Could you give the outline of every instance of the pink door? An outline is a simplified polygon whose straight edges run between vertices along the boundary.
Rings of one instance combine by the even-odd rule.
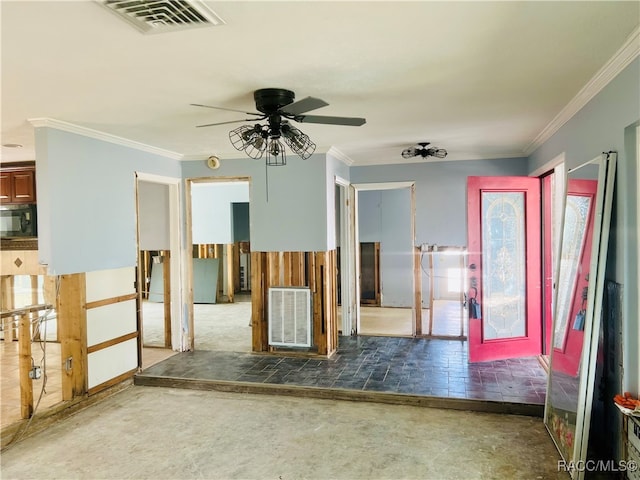
[[[540,354],[542,346],[541,329],[541,272],[540,179],[528,177],[468,177],[468,234],[469,362],[476,362],[536,355]]]
[[[562,246],[562,255],[560,259],[560,278],[558,283],[557,302],[558,318],[556,322],[553,343],[553,355],[554,369],[572,376],[577,376],[583,343],[584,329],[583,317],[586,301],[586,294],[588,285],[593,231],[594,209],[597,186],[597,180],[572,179],[568,180]]]

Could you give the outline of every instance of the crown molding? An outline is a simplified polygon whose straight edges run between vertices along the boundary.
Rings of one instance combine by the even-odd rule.
[[[50,118],[33,118],[26,120],[34,127],[46,127],[80,135],[91,138],[139,150],[177,160],[183,160],[183,155],[179,153],[155,147],[142,143],[82,126],[59,120]]]
[[[591,79],[578,93],[538,135],[524,150],[524,154],[528,156],[545,142],[592,99],[640,54],[640,26],[631,33],[622,46],[596,74]]]
[[[351,158],[338,149],[332,146],[327,152],[327,155],[329,155],[337,159],[342,162],[348,166],[352,166],[354,162]]]

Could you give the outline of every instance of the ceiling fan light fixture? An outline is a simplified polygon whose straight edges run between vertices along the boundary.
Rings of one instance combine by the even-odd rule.
[[[285,145],[281,141],[279,135],[273,135],[268,138],[266,144],[266,166],[282,166],[286,165],[286,156]]]
[[[315,143],[311,141],[309,137],[298,129],[287,123],[283,123],[281,127],[281,132],[285,142],[291,149],[295,153],[305,160],[309,158],[314,152],[316,148]]]
[[[435,147],[428,147],[430,144],[430,142],[421,142],[414,146],[410,147],[403,150],[401,154],[403,158],[411,158],[417,156],[424,158],[431,156],[442,159],[446,157],[448,153],[447,150],[441,148]]]
[[[256,123],[254,126],[249,126],[245,125],[237,128],[229,132],[229,137],[232,144],[238,151],[244,151],[250,158],[257,159],[261,158],[267,147],[267,143],[264,138],[265,134],[261,125]]]

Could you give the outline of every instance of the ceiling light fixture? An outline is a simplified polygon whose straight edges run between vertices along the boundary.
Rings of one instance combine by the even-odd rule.
[[[420,156],[424,158],[431,156],[438,158],[445,158],[448,152],[444,149],[436,147],[428,147],[430,144],[430,142],[421,142],[412,147],[407,148],[402,151],[402,158],[410,158],[416,156]]]
[[[314,153],[316,146],[308,136],[285,120],[281,119],[280,115],[275,114],[269,116],[269,123],[265,125],[257,123],[252,126],[244,125],[230,131],[229,136],[231,143],[237,150],[245,152],[250,158],[259,159],[266,153],[266,166],[286,166],[286,158],[285,143],[295,153],[306,160]]]

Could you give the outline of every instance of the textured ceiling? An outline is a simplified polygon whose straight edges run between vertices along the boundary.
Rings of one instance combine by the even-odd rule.
[[[21,143],[24,149],[2,149],[3,161],[34,159],[33,128],[27,119],[46,117],[70,123],[173,152],[187,159],[217,155],[224,159],[240,156],[229,142],[228,132],[235,124],[195,129],[198,124],[229,121],[246,117],[232,112],[191,107],[191,102],[255,112],[252,93],[258,88],[279,87],[294,90],[297,98],[316,96],[330,103],[313,114],[366,117],[367,123],[361,127],[297,124],[324,151],[333,146],[359,165],[407,162],[399,156],[402,149],[424,140],[449,150],[448,160],[524,156],[528,146],[621,46],[639,24],[640,2],[385,2],[263,1],[205,2],[227,23],[219,26],[152,35],[144,35],[93,1],[5,1],[1,1],[2,43],[2,143]]]

